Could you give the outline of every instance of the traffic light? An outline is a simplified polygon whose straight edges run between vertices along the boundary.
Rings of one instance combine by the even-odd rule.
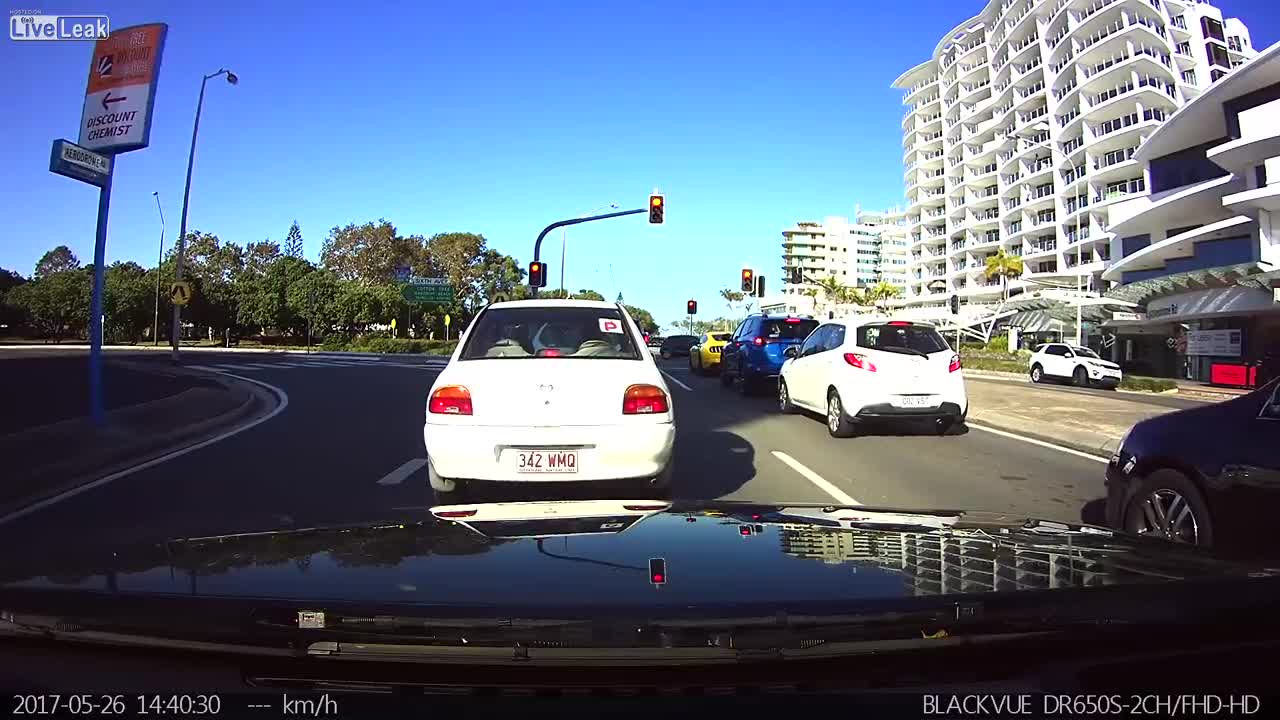
[[[654,586],[665,585],[668,578],[665,559],[659,558],[651,558],[649,561],[649,571],[650,581]]]
[[[529,286],[539,288],[546,286],[546,268],[545,264],[537,261],[532,261],[529,265]]]
[[[754,291],[754,274],[752,270],[744,267],[741,272],[741,283],[740,287],[741,291],[749,294]]]
[[[798,285],[803,283],[803,277],[802,268],[798,267],[793,267],[789,269],[790,271],[790,276],[789,283],[791,284]]]
[[[663,195],[658,194],[650,195],[649,202],[649,224],[664,224],[664,219],[665,203]]]
[[[695,315],[697,312],[697,304],[696,300],[687,300],[687,315]]]
[[[765,276],[758,276],[756,279],[756,285],[755,292],[757,297],[763,298],[765,295]]]
[[[950,310],[951,314],[959,314],[960,303],[960,299],[958,295],[952,295],[949,300]]]

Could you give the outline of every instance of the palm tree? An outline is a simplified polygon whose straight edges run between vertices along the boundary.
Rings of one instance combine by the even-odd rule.
[[[869,303],[883,309],[884,303],[889,300],[898,296],[902,292],[902,288],[882,280],[865,290],[865,294],[869,300]]]
[[[1024,271],[1024,265],[1021,257],[1007,254],[1004,249],[1000,249],[994,254],[986,258],[985,277],[989,279],[997,277],[1001,279],[1004,300],[1008,301],[1008,281],[1020,277]]]
[[[835,305],[850,301],[849,288],[833,275],[830,275],[816,282],[817,290],[821,291],[825,299]]]
[[[819,305],[818,296],[819,292],[817,288],[806,288],[800,293],[804,296],[811,298],[813,301],[815,315],[819,313]]]
[[[720,297],[725,300],[729,310],[729,314],[731,318],[736,317],[735,308],[736,303],[741,302],[745,295],[741,292],[727,288],[720,290]]]

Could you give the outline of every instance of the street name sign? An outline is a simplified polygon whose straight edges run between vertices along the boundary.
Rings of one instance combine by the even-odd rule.
[[[112,158],[92,151],[65,140],[55,140],[51,152],[50,171],[68,177],[94,185],[100,188],[104,187],[111,173]]]
[[[409,277],[409,283],[402,289],[403,296],[407,302],[415,304],[433,303],[440,304],[451,304],[454,299],[454,289],[448,278],[428,278],[427,277]]]
[[[167,24],[156,23],[119,29],[95,43],[84,100],[78,145],[97,152],[116,154],[148,147],[158,71],[167,30]]]

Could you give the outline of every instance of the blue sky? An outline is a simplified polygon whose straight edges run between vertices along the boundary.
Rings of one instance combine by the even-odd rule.
[[[681,316],[686,298],[699,299],[705,318],[720,313],[719,288],[735,285],[740,267],[753,266],[778,288],[781,229],[795,221],[902,203],[901,94],[888,86],[901,72],[928,58],[940,36],[981,8],[978,1],[852,2],[501,2],[466,0],[462,2],[262,3],[37,3],[45,13],[107,13],[115,27],[162,20],[170,25],[157,96],[151,147],[118,158],[107,251],[108,259],[155,263],[159,226],[152,191],[159,191],[168,225],[166,247],[176,238],[192,117],[202,75],[227,66],[241,77],[238,87],[210,82],[196,158],[188,226],[234,241],[282,240],[291,221],[298,219],[312,260],[332,226],[387,217],[405,234],[472,230],[526,264],[543,225],[612,202],[640,208],[654,186],[667,194],[667,224],[653,228],[637,216],[569,229],[568,286],[591,287],[650,309],[661,323]],[[4,121],[7,167],[0,181],[0,266],[29,274],[45,249],[67,243],[85,262],[92,259],[97,190],[47,171],[50,143],[61,136],[75,140],[91,47],[88,43],[19,43],[3,40],[0,95],[11,100]],[[1280,16],[1275,0],[1221,0],[1226,14],[1244,19],[1259,49],[1278,40]],[[559,234],[543,245],[558,285]]]

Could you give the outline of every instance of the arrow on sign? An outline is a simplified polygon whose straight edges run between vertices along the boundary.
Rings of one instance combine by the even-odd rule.
[[[110,110],[109,104],[112,104],[124,101],[128,98],[124,96],[112,98],[109,90],[102,100],[102,105],[105,112]]]

